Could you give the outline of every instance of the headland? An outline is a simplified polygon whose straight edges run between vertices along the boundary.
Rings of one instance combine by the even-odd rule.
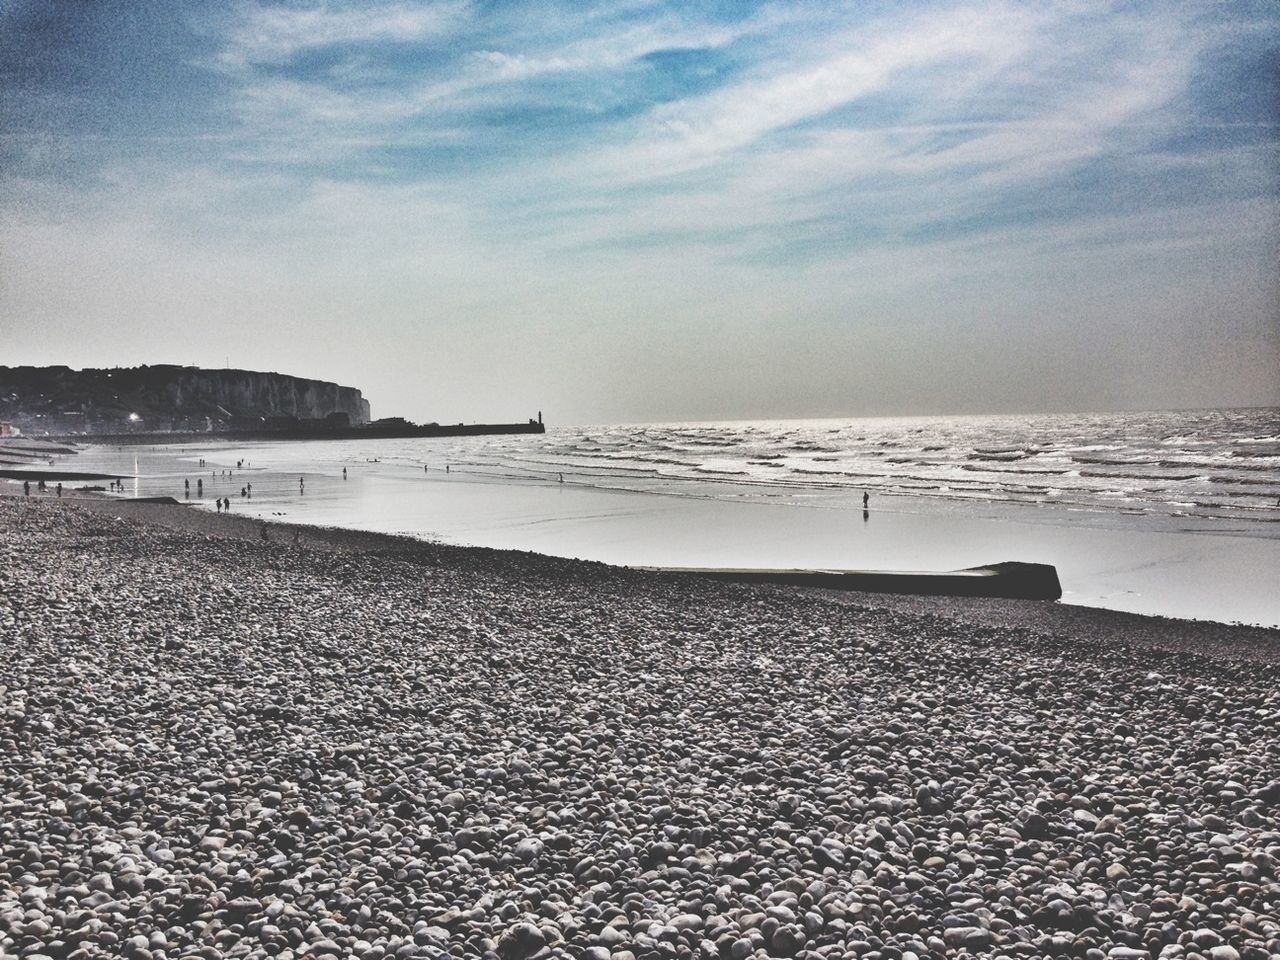
[[[370,405],[358,388],[277,373],[233,369],[211,370],[173,365],[146,365],[132,368],[0,367],[0,437],[10,436],[78,438],[113,444],[147,444],[192,441],[201,439],[260,440],[441,437],[545,432],[541,415],[522,423],[418,424],[397,416],[372,420]]]

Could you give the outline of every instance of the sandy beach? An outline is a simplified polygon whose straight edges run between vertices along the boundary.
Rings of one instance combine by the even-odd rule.
[[[156,504],[0,496],[1,707],[0,954],[30,957],[529,957],[656,958],[1020,956],[1266,958],[1280,953],[1280,631],[1158,619],[1039,603],[861,595],[699,582],[532,554],[456,547],[364,533],[270,526],[255,520]]]

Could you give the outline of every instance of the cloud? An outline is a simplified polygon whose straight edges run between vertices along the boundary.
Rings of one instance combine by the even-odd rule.
[[[750,78],[702,96],[661,105],[651,111],[634,141],[604,155],[607,168],[641,178],[672,175],[714,163],[778,131],[820,117],[885,88],[900,74],[941,62],[953,65],[958,59],[970,70],[974,61],[1007,62],[1024,53],[1031,17],[1010,11],[1006,16],[962,10],[942,15],[922,16],[871,37],[855,30],[840,39],[841,51],[812,62],[790,63],[770,75]]]
[[[240,6],[220,58],[223,65],[239,67],[255,64],[283,64],[303,52],[331,46],[379,43],[410,43],[440,37],[454,30],[471,16],[469,3],[452,0],[430,2],[371,3],[352,6],[332,3],[304,6],[271,6],[247,2]]]

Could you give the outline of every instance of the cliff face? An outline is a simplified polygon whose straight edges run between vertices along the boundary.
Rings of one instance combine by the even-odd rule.
[[[225,409],[233,415],[243,417],[295,417],[301,419],[322,419],[336,413],[346,414],[352,424],[368,423],[371,409],[359,390],[330,382],[298,378],[280,374],[235,370],[207,371],[182,369],[179,376],[163,384],[164,398],[175,410],[204,409],[211,405]]]
[[[241,370],[203,370],[198,368],[162,365],[132,368],[71,370],[67,367],[0,367],[0,419],[10,420],[26,432],[106,433],[133,425],[143,429],[217,429],[252,421],[292,418],[311,421],[344,416],[352,426],[370,421],[370,407],[359,390],[334,383],[279,374]]]

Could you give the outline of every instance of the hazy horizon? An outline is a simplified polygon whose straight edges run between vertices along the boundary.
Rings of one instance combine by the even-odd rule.
[[[656,424],[716,424],[755,423],[763,421],[825,421],[964,418],[1050,416],[1078,416],[1181,412],[1187,413],[1238,410],[1280,409],[1280,402],[1220,406],[1079,408],[1007,409],[973,409],[878,413],[846,412],[799,414],[785,416],[675,417],[664,420],[647,419],[547,422],[548,427],[580,428]],[[273,373],[304,379],[318,379],[304,372],[285,370],[261,370],[213,366],[198,368],[213,372],[224,370],[252,373]],[[196,366],[160,360],[130,364],[114,364],[105,369],[145,366]],[[535,412],[515,411],[505,417],[505,421],[516,422],[547,414],[543,408],[537,408]],[[372,419],[406,415],[390,409],[384,410],[370,402]],[[417,422],[482,422],[473,417],[460,420],[444,418],[424,418]],[[364,399],[369,400],[368,392],[359,383],[337,383],[341,386],[360,390]],[[504,417],[496,417],[487,422],[502,422]]]
[[[244,3],[137,3],[124,8],[17,1],[0,9],[0,297],[5,364],[103,366],[164,362],[270,370],[360,387],[376,415],[446,422],[544,418],[562,424],[1131,411],[1280,405],[1280,124],[1277,115],[1280,12],[1267,3],[1079,3],[1042,9],[1002,3],[684,5],[633,0],[585,5],[471,3]]]

